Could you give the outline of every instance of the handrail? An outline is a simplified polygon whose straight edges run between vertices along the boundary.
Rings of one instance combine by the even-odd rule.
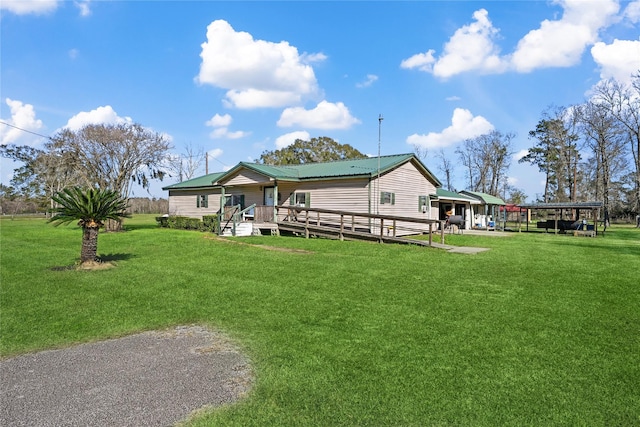
[[[232,214],[238,218],[240,218],[242,214],[243,214],[251,209],[253,209],[258,205],[254,203],[254,204],[251,205],[242,210],[241,211],[234,214]],[[240,205],[237,206],[240,207]]]
[[[220,235],[222,235],[222,234],[229,224],[229,222],[233,220],[235,215],[235,211],[234,213],[232,213],[227,221],[224,226],[225,227],[220,227]],[[240,209],[241,205],[237,205],[233,206],[234,210],[236,210]],[[234,222],[234,226],[233,233],[231,234],[235,235],[235,220]]]
[[[228,226],[231,221],[233,221],[232,234],[234,237],[236,233],[236,226],[243,214],[251,209],[255,208],[257,204],[253,204],[239,211],[238,211],[241,207],[241,205],[234,205],[233,208],[234,208],[233,212],[225,223],[224,227],[220,226],[220,236]]]
[[[298,212],[306,211],[342,215],[350,215],[367,218],[391,220],[411,222],[426,224],[444,223],[444,220],[430,219],[424,219],[420,218],[396,216],[377,214],[372,214],[357,212],[314,208],[310,208],[292,205],[277,205],[277,209],[285,209],[294,210]]]
[[[373,229],[371,227],[372,220],[379,220],[379,226],[374,226],[376,229],[376,239],[382,242],[385,240],[393,239],[402,240],[402,238],[396,238],[397,222],[411,223],[428,225],[429,239],[429,246],[432,246],[432,234],[434,225],[439,225],[441,243],[444,244],[444,220],[408,217],[374,214],[326,209],[313,208],[291,205],[277,205],[276,210],[286,209],[286,213],[283,220],[278,220],[278,224],[283,226],[288,223],[300,223],[304,228],[305,237],[309,237],[311,233],[311,229],[326,229],[327,227],[320,224],[320,214],[322,213],[340,217],[333,222],[333,226],[340,228],[335,228],[336,234],[342,241],[347,233],[352,235],[359,234],[363,232],[355,230],[356,217],[367,218],[369,225],[369,230],[368,235],[373,235]],[[309,224],[310,213],[317,214],[317,219],[311,219],[317,223],[314,225]],[[351,218],[351,227],[345,227],[344,217]],[[305,212],[304,221],[298,219],[296,214],[300,212]],[[384,231],[386,227],[388,232],[393,229],[393,236],[384,236]],[[385,226],[389,221],[392,225]],[[279,211],[277,216],[281,217]],[[351,228],[350,232],[347,228]]]

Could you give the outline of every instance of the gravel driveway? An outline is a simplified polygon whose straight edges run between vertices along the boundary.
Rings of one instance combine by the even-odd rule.
[[[252,373],[248,361],[224,335],[198,326],[185,326],[162,331],[147,332],[111,340],[80,345],[68,348],[18,356],[0,362],[0,426],[168,426],[184,420],[194,411],[204,407],[214,407],[233,402],[244,396],[251,389]]]

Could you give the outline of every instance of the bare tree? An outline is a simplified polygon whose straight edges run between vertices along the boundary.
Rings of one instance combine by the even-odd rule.
[[[543,112],[543,118],[536,124],[536,129],[529,132],[529,138],[537,140],[536,144],[528,150],[528,154],[519,160],[520,164],[527,162],[537,166],[545,175],[544,202],[554,201],[564,202],[576,199],[576,185],[579,154],[577,147],[578,136],[575,131],[575,121],[572,115],[568,114],[568,110],[561,108],[550,108]]]
[[[602,198],[604,207],[605,221],[608,221],[611,210],[611,192],[616,176],[622,176],[626,168],[626,162],[624,158],[624,148],[626,144],[626,134],[620,123],[616,119],[606,104],[590,101],[579,107],[579,115],[582,125],[582,131],[586,138],[587,144],[592,150],[595,161],[595,177],[596,199]]]
[[[436,156],[440,162],[437,169],[445,175],[445,179],[446,189],[449,191],[453,191],[452,183],[453,177],[453,164],[450,158],[446,156],[443,149],[440,149]]]
[[[205,153],[202,147],[195,147],[191,144],[188,144],[185,149],[181,154],[169,155],[167,158],[167,166],[170,172],[171,173],[178,177],[179,181],[192,179],[200,168],[205,158]]]
[[[500,194],[500,190],[505,188],[510,156],[513,154],[512,147],[512,141],[515,136],[513,133],[504,134],[498,131],[493,131],[487,134],[471,139],[465,140],[462,146],[456,150],[462,164],[466,167],[469,180],[469,189],[473,191],[478,191],[498,196]]]
[[[135,183],[148,190],[152,179],[162,179],[165,173],[163,167],[167,151],[170,147],[168,140],[162,135],[151,131],[138,124],[91,124],[77,131],[66,129],[62,131],[51,140],[50,149],[65,153],[70,156],[83,185],[88,187],[106,189],[116,191],[123,199],[129,199],[132,187]],[[119,229],[121,224],[109,223],[106,228],[110,230]]]
[[[630,87],[612,80],[602,82],[596,87],[595,92],[594,101],[605,105],[625,129],[628,135],[627,139],[630,147],[635,173],[634,181],[635,188],[634,192],[635,194],[634,209],[636,213],[640,213],[640,71],[633,78]]]
[[[428,153],[428,149],[425,147],[415,144],[413,144],[413,149],[414,153],[420,160],[424,161],[427,157]]]

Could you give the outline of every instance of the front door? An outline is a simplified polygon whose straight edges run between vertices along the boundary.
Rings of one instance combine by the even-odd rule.
[[[274,205],[275,200],[274,187],[265,187],[264,190],[264,205],[267,206],[274,206]]]

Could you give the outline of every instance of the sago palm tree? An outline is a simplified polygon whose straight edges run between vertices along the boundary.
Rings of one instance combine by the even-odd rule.
[[[58,206],[53,209],[54,216],[49,221],[56,226],[78,220],[78,224],[83,231],[81,254],[81,264],[96,260],[97,252],[98,230],[104,225],[104,221],[111,219],[118,220],[128,216],[125,211],[128,203],[116,191],[91,188],[85,189],[78,187],[64,189],[51,198]]]

